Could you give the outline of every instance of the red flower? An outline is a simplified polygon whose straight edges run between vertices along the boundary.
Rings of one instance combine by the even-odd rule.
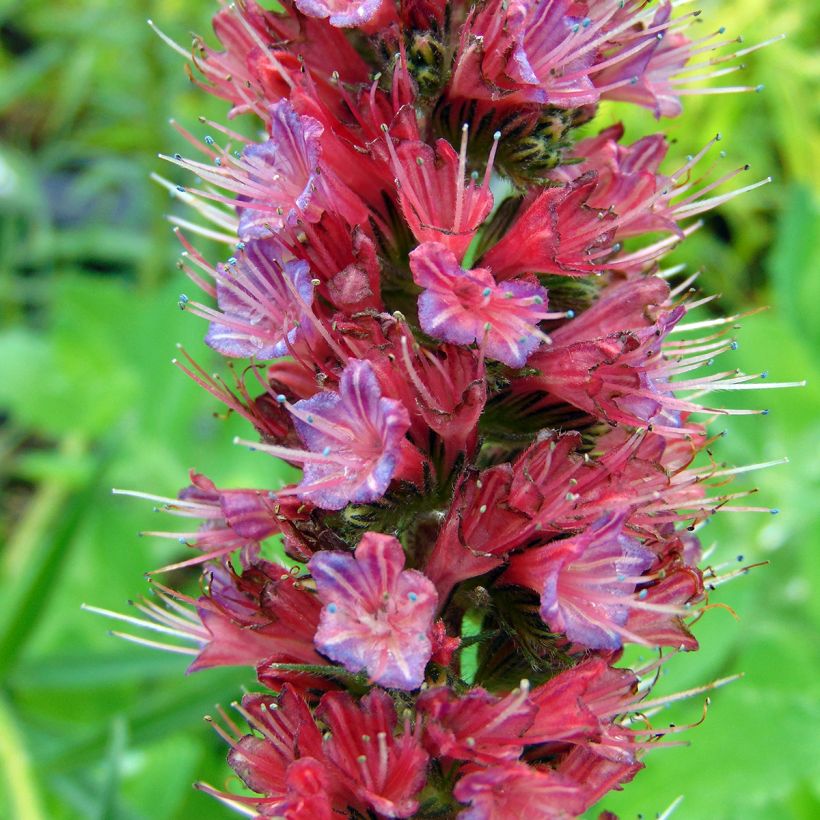
[[[330,736],[325,742],[324,750],[340,788],[349,794],[351,804],[363,811],[370,809],[387,817],[403,818],[412,816],[419,804],[416,796],[424,783],[428,757],[417,736],[406,721],[400,733],[396,733],[397,719],[393,702],[384,690],[374,689],[357,704],[346,693],[328,693],[323,697],[316,715],[328,724]]]

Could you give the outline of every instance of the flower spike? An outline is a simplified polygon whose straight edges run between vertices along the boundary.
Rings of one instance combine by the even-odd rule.
[[[778,512],[749,500],[748,473],[783,461],[737,466],[722,462],[716,418],[768,412],[731,403],[735,392],[800,386],[734,367],[738,315],[714,317],[715,297],[696,293],[697,273],[663,258],[702,227],[702,214],[771,181],[738,182],[748,165],[723,167],[719,133],[675,165],[663,133],[625,142],[623,125],[595,121],[606,100],[641,106],[659,118],[677,116],[687,96],[758,90],[733,80],[744,56],[778,39],[743,47],[721,30],[694,37],[700,13],[671,0],[282,0],[269,11],[252,0],[221,4],[213,20],[216,47],[196,37],[191,56],[152,24],[162,41],[188,60],[190,77],[245,125],[202,119],[196,127],[173,126],[200,158],[164,157],[196,178],[185,186],[156,175],[156,181],[194,214],[169,216],[183,249],[179,266],[204,296],[179,295],[177,307],[208,321],[205,342],[231,372],[207,370],[182,347],[175,365],[252,429],[236,441],[301,469],[299,478],[254,489],[223,487],[195,470],[176,499],[131,491],[185,522],[145,533],[169,539],[168,587],[151,578],[153,595],[134,603],[136,615],[85,607],[126,625],[118,637],[188,657],[191,671],[234,664],[254,670],[258,688],[210,723],[228,746],[227,762],[244,787],[235,793],[197,786],[245,816],[307,819],[445,817],[467,820],[576,818],[639,775],[652,748],[676,746],[692,725],[654,727],[651,718],[674,700],[705,695],[735,675],[667,696],[652,691],[669,658],[699,647],[698,621],[723,605],[715,590],[764,562],[721,558],[699,540],[710,517],[725,512]],[[186,594],[169,585],[191,571],[201,571],[200,594]],[[657,658],[630,664],[629,643],[657,649]],[[212,260],[189,237],[218,242],[220,259]]]

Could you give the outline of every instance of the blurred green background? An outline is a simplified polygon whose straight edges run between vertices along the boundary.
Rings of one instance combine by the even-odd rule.
[[[146,589],[143,572],[179,556],[176,543],[137,536],[138,530],[168,525],[147,504],[110,495],[113,485],[174,495],[193,465],[226,486],[276,484],[275,462],[229,444],[244,425],[215,417],[218,406],[169,363],[181,341],[209,368],[218,365],[201,343],[203,323],[177,310],[177,295],[189,287],[175,267],[177,248],[164,217],[175,203],[147,177],[161,166],[155,154],[184,149],[168,122],[172,116],[195,129],[200,113],[222,120],[225,106],[190,86],[179,59],[144,24],[149,15],[181,43],[194,31],[206,33],[215,4],[190,0],[30,0],[0,4],[0,541],[0,816],[23,820],[42,818],[217,819],[229,811],[190,787],[196,779],[226,784],[225,748],[200,717],[253,683],[250,674],[229,670],[184,677],[185,659],[120,642],[106,635],[111,624],[79,610],[82,601],[121,611]],[[750,161],[755,179],[772,175],[775,183],[725,204],[674,256],[702,272],[702,289],[723,294],[719,309],[725,312],[766,305],[772,308],[744,321],[732,364],[782,380],[809,379],[803,390],[727,395],[730,406],[768,406],[769,416],[732,419],[715,455],[736,465],[788,456],[792,463],[741,478],[738,488],[760,487],[759,502],[782,509],[780,515],[720,515],[703,533],[706,543],[718,542],[715,561],[769,561],[713,596],[738,610],[740,621],[715,608],[696,627],[704,650],[671,663],[661,685],[669,692],[743,670],[746,679],[716,693],[706,723],[686,734],[691,748],[653,750],[636,782],[603,803],[626,818],[655,816],[684,794],[675,818],[817,818],[820,814],[820,530],[818,492],[820,441],[820,277],[818,273],[818,13],[816,3],[728,0],[704,5],[704,32],[722,25],[752,43],[786,31],[789,39],[746,58],[742,82],[767,86],[761,95],[689,97],[685,116],[662,124],[677,141],[671,152],[678,158],[696,150],[717,131],[723,132],[727,168]],[[650,116],[611,105],[595,124],[625,117],[632,138],[658,128]],[[702,698],[656,717],[661,722],[690,723],[700,717]]]

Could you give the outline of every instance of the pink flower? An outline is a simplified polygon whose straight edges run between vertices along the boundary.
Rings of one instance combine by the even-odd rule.
[[[635,640],[634,635],[625,627],[631,606],[631,598],[641,580],[641,575],[654,563],[654,555],[622,531],[625,516],[621,514],[602,519],[578,536],[552,542],[513,556],[503,578],[506,582],[530,587],[539,592],[541,599],[541,617],[554,631],[564,633],[571,641],[593,649],[619,649],[624,639]]]
[[[596,49],[605,41],[600,38],[600,26],[583,21],[577,14],[586,11],[586,6],[572,1],[521,0],[507,4],[494,0],[469,20],[462,37],[453,73],[452,90],[453,96],[502,98],[509,95],[516,103],[529,102],[548,103],[563,107],[580,106],[597,101],[599,94],[587,76],[596,57]]]
[[[488,215],[493,205],[493,197],[488,183],[492,167],[491,159],[481,185],[465,181],[467,133],[465,129],[459,155],[446,140],[438,140],[434,149],[425,143],[414,141],[402,141],[395,149],[389,135],[387,142],[397,180],[399,199],[404,216],[415,238],[420,242],[438,242],[454,253],[458,260],[462,258],[480,225]]]
[[[325,688],[329,682],[298,674],[280,673],[275,664],[288,663],[324,665],[326,661],[315,651],[313,638],[319,623],[321,605],[316,595],[300,587],[292,575],[276,564],[257,559],[246,564],[240,574],[227,565],[210,570],[207,594],[197,600],[197,613],[202,625],[202,649],[188,671],[227,665],[244,665],[256,667],[261,678],[272,685],[278,681],[289,680],[300,687],[310,685]]]
[[[616,52],[626,57],[596,71],[592,76],[592,83],[601,90],[601,98],[630,102],[651,109],[656,118],[678,116],[682,110],[680,95],[683,90],[681,82],[675,83],[675,75],[682,71],[689,59],[695,45],[683,33],[666,31],[671,21],[672,3],[665,0],[658,7],[654,17],[643,32],[638,32],[624,42]]]
[[[417,701],[419,712],[425,716],[425,744],[435,756],[488,764],[515,760],[519,757],[526,742],[522,737],[531,724],[537,709],[528,697],[528,687],[522,687],[503,698],[493,696],[480,687],[471,689],[462,697],[456,698],[448,688],[440,687],[422,693]]]
[[[321,19],[327,19],[332,26],[343,28],[357,27],[369,33],[376,31],[396,16],[395,8],[389,0],[295,0],[297,8],[305,15]]]
[[[382,497],[400,466],[405,442],[404,436],[410,425],[408,412],[400,402],[384,397],[370,363],[354,359],[349,361],[340,379],[338,392],[327,390],[288,406],[295,419],[296,428],[307,449],[303,451],[265,444],[259,448],[273,455],[304,464],[304,476],[298,487],[280,490],[278,496],[293,494],[322,508],[332,510],[340,509],[351,502],[372,502]],[[287,403],[283,394],[280,402]]]
[[[220,310],[216,311],[199,304],[188,302],[185,306],[193,312],[211,320],[211,325],[205,339],[209,346],[226,356],[264,360],[286,355],[296,340],[298,329],[313,300],[313,289],[308,267],[303,261],[284,261],[282,248],[270,241],[252,240],[224,265],[218,265],[216,276],[216,295]]]
[[[414,407],[421,419],[422,434],[413,437],[422,446],[429,442],[431,430],[444,443],[443,469],[447,470],[463,455],[473,454],[477,441],[479,420],[485,405],[487,394],[484,359],[480,352],[451,345],[441,345],[435,353],[417,345],[403,334],[399,339],[400,354],[390,362],[388,378],[394,383],[399,382],[412,391],[405,406]],[[399,364],[398,369],[395,363],[397,357]]]
[[[528,744],[548,744],[552,747],[564,743],[583,744],[598,738],[601,727],[601,719],[589,702],[593,696],[589,694],[598,680],[606,675],[610,667],[600,658],[594,657],[559,673],[545,683],[533,689],[529,698],[538,710],[525,735]]]
[[[549,188],[525,201],[515,221],[504,235],[480,260],[494,271],[497,280],[505,280],[526,274],[545,273],[573,276],[589,275],[604,268],[603,261],[612,251],[614,231],[608,226],[613,217],[587,204],[597,185],[597,179],[593,173],[579,178],[563,188]]]
[[[410,263],[415,282],[425,290],[419,298],[419,320],[424,331],[433,337],[457,344],[484,343],[487,356],[514,367],[522,367],[529,356],[546,337],[538,328],[539,321],[563,314],[550,314],[545,311],[547,292],[536,283],[520,280],[496,283],[489,269],[463,270],[453,252],[440,243],[426,242],[410,253]]]
[[[363,813],[370,809],[385,817],[404,818],[412,816],[419,804],[416,796],[425,782],[428,757],[419,741],[417,732],[413,732],[406,720],[401,733],[396,732],[397,716],[392,699],[384,690],[374,689],[356,705],[348,693],[329,693],[324,695],[316,714],[328,725],[330,735],[324,745],[325,754],[343,791],[350,795],[349,802]]]
[[[299,694],[286,684],[277,698],[256,694],[246,695],[242,701],[242,708],[252,727],[260,730],[262,737],[252,734],[245,735],[233,747],[229,755],[229,763],[250,789],[275,800],[283,798],[294,785],[290,767],[298,760],[311,760],[315,762],[323,760],[321,735],[306,704]]]
[[[308,564],[324,608],[314,642],[318,650],[354,673],[365,669],[372,681],[383,686],[409,690],[418,688],[423,681],[425,668],[432,654],[431,631],[437,600],[435,587],[421,572],[403,569],[405,560],[402,547],[394,537],[366,532],[352,556],[344,553],[323,551],[315,554]]]
[[[512,818],[531,818],[539,820],[556,820],[579,814],[585,805],[584,788],[577,782],[547,766],[538,766],[515,762],[486,768],[477,768],[460,778],[452,793],[461,803],[469,803],[472,807],[459,813],[458,820],[508,820]]]

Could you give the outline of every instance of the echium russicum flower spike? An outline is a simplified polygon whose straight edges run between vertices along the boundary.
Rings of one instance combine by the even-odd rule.
[[[747,169],[699,170],[720,137],[702,139],[696,154],[675,162],[661,133],[626,144],[619,123],[591,124],[603,99],[644,106],[658,118],[678,115],[685,96],[760,90],[707,84],[742,67],[732,61],[751,51],[719,30],[703,35],[698,11],[674,15],[671,0],[281,0],[274,11],[247,0],[222,6],[213,20],[218,47],[194,40],[191,73],[199,87],[227,102],[227,117],[251,117],[254,140],[214,121],[181,131],[194,153],[166,157],[193,175],[186,185],[159,180],[202,218],[172,217],[184,249],[181,267],[205,295],[178,304],[208,322],[205,341],[218,354],[238,362],[233,383],[212,375],[183,350],[179,368],[251,424],[240,444],[303,469],[301,479],[286,487],[224,488],[196,471],[175,500],[133,492],[194,523],[180,532],[163,532],[194,551],[164,567],[204,573],[197,598],[154,580],[155,597],[136,604],[146,618],[105,613],[163,635],[199,669],[223,665],[251,666],[259,684],[213,724],[229,746],[228,763],[254,796],[200,787],[246,815],[306,820],[345,817],[559,818],[578,815],[643,769],[645,753],[682,728],[654,728],[646,715],[675,698],[702,694],[727,679],[673,696],[653,697],[651,688],[667,656],[699,648],[691,627],[710,607],[709,592],[749,567],[702,566],[698,528],[720,509],[761,511],[725,488],[732,475],[765,465],[730,467],[711,460],[709,422],[722,415],[753,412],[710,399],[714,392],[781,386],[712,362],[737,347],[730,334],[737,317],[689,316],[705,302],[679,267],[662,268],[662,258],[698,227],[697,215],[768,180],[722,186]],[[656,649],[655,660],[635,670],[618,664],[629,643]],[[196,234],[225,244],[221,260],[209,260],[196,247]],[[279,560],[262,544],[280,538]]]

